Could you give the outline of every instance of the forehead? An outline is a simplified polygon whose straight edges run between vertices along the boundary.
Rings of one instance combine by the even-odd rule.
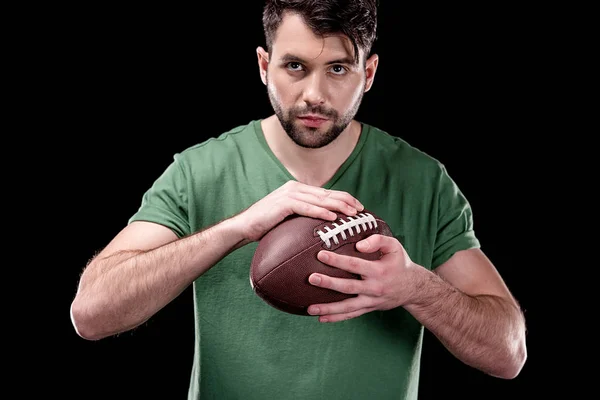
[[[303,59],[315,62],[326,62],[333,59],[353,58],[354,50],[351,42],[346,36],[338,35],[317,36],[305,23],[303,19],[298,14],[286,13],[283,18],[274,38],[272,49],[272,55],[275,59],[286,54],[291,54]]]

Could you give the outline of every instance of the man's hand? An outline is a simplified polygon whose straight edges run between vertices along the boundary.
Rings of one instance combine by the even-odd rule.
[[[295,181],[289,181],[260,200],[238,215],[234,219],[240,226],[247,242],[257,241],[276,225],[289,215],[295,214],[332,221],[337,217],[333,211],[337,211],[349,216],[353,216],[364,208],[360,202],[348,193],[308,185]]]
[[[316,304],[309,307],[308,312],[313,315],[319,315],[319,322],[335,322],[350,319],[375,310],[388,310],[405,304],[411,297],[415,289],[411,277],[413,270],[421,267],[412,262],[404,248],[397,239],[387,236],[376,234],[356,243],[356,249],[363,253],[372,253],[380,250],[384,255],[377,261],[362,260],[361,258],[341,255],[328,251],[321,251],[318,255],[319,260],[327,264],[361,276],[362,280],[329,277],[321,274],[312,274],[309,278],[310,284],[348,294],[357,294],[358,296],[338,302],[326,304]]]
[[[402,306],[438,338],[448,350],[463,362],[493,376],[510,379],[518,375],[527,357],[524,316],[492,264],[478,248],[457,252],[434,273],[411,261],[403,246],[394,238],[381,235],[374,235],[355,244],[359,252],[382,251],[383,255],[379,260],[370,261],[325,251],[319,252],[318,259],[327,264],[360,275],[363,280],[336,278],[314,273],[308,279],[313,285],[357,296],[339,302],[311,305],[308,309],[309,314],[318,315],[320,322],[335,322],[350,319],[375,310],[387,310]]]

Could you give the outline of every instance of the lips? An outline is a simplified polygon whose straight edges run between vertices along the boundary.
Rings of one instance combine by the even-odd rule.
[[[303,119],[315,121],[323,120],[327,120],[328,118],[316,115],[302,115],[304,116],[300,116],[297,118]]]
[[[307,127],[313,128],[317,128],[321,126],[323,124],[328,121],[328,119],[320,116],[310,115],[307,115],[303,116],[299,116],[298,119]]]

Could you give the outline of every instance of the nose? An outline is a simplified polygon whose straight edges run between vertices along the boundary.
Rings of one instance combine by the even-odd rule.
[[[322,77],[320,74],[314,73],[307,78],[305,89],[303,95],[303,100],[308,106],[312,105],[323,104],[325,101],[325,77]]]

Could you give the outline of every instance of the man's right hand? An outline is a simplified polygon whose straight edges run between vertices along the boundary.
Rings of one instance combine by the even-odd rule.
[[[294,214],[333,221],[336,217],[335,211],[351,216],[364,209],[363,205],[349,193],[340,191],[330,190],[305,184],[291,180],[269,194],[245,210],[235,217],[236,223],[240,223],[240,228],[247,242],[258,241],[271,229],[290,215]]]

